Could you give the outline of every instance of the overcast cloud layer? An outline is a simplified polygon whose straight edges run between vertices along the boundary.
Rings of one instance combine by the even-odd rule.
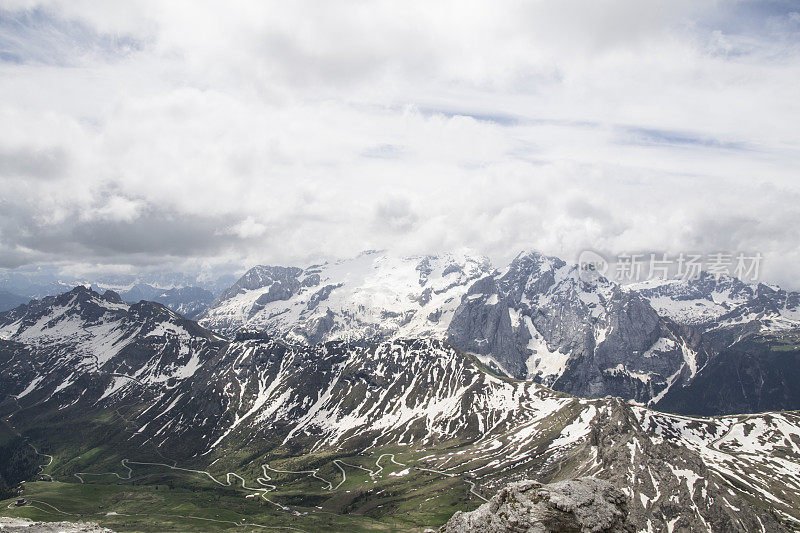
[[[369,248],[386,248],[401,253],[424,253],[469,247],[502,263],[522,249],[535,249],[571,259],[586,247],[604,252],[760,251],[768,279],[798,288],[800,189],[800,10],[795,2],[588,0],[513,2],[147,2],[33,2],[0,0],[0,267],[59,263],[67,270],[194,269],[219,265],[300,264],[313,259],[350,256]]]

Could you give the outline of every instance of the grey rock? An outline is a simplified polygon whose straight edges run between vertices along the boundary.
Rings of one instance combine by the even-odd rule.
[[[120,295],[116,292],[112,290],[106,290],[102,295],[103,299],[112,303],[116,303],[120,304],[124,303]]]
[[[565,392],[585,396],[613,395],[645,402],[654,397],[668,385],[669,378],[681,370],[685,358],[680,346],[688,344],[682,328],[668,319],[660,317],[646,299],[634,292],[627,291],[604,278],[583,279],[577,265],[569,265],[557,258],[529,251],[516,257],[505,273],[495,272],[472,285],[454,315],[448,329],[448,339],[456,346],[470,352],[490,356],[512,377],[531,379]],[[662,338],[663,349],[648,352]],[[556,359],[566,359],[563,365],[553,365]]]
[[[280,284],[273,296],[274,300],[283,299],[287,298],[287,293],[293,287],[299,287],[300,283],[298,279],[303,272],[300,268],[294,267],[272,266],[257,266],[252,268],[247,272],[232,286],[217,297],[212,306],[224,301],[228,300],[245,291],[250,290],[254,290],[273,285]],[[263,304],[268,302],[259,302]]]
[[[527,532],[534,533],[557,532],[579,532],[594,533],[631,532],[635,530],[627,519],[627,499],[624,493],[607,482],[589,477],[585,477],[545,485],[532,481],[523,481],[509,484],[483,505],[471,512],[458,512],[440,529],[440,533],[484,533]]]
[[[339,288],[343,285],[342,284],[330,284],[326,285],[313,294],[309,301],[307,305],[307,310],[315,310],[320,303],[328,299],[330,295],[335,289]]]
[[[94,523],[84,522],[36,522],[23,518],[0,517],[0,532],[17,533],[105,533],[113,533],[112,530],[100,526]]]

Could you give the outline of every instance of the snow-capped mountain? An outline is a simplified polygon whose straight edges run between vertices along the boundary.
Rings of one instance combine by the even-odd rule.
[[[155,270],[147,269],[133,273],[112,273],[101,271],[89,271],[78,273],[63,270],[63,267],[56,265],[41,265],[33,267],[22,267],[15,269],[5,269],[0,272],[0,290],[6,290],[33,299],[62,293],[78,285],[91,286],[101,290],[113,290],[120,294],[139,285],[165,290],[184,287],[200,287],[217,294],[236,281],[236,277],[223,271],[214,270],[199,272],[178,271],[170,269]]]
[[[0,337],[6,346],[15,346],[29,355],[4,364],[4,392],[9,392],[8,387],[26,382],[25,389],[13,392],[19,398],[46,390],[52,395],[67,398],[64,394],[87,386],[102,392],[101,399],[132,382],[142,385],[170,386],[191,376],[220,343],[222,339],[159,304],[144,301],[136,304],[125,304],[117,293],[109,291],[101,295],[81,285],[69,292],[37,300],[0,315]],[[69,402],[77,402],[83,392],[69,398]],[[80,385],[75,390],[69,386],[79,381]]]
[[[508,481],[525,478],[546,481],[589,475],[609,480],[628,494],[631,517],[638,530],[782,531],[800,518],[800,419],[795,412],[708,418],[668,415],[615,399],[580,399],[534,383],[493,375],[476,358],[439,339],[390,340],[371,346],[355,346],[339,341],[308,345],[287,343],[257,331],[241,330],[235,340],[225,340],[157,304],[124,304],[113,292],[102,295],[83,288],[1,314],[0,414],[54,458],[45,472],[58,480],[107,476],[124,484],[132,472],[182,471],[221,476],[233,471],[252,487],[278,481],[264,476],[275,461],[291,460],[290,474],[300,475],[313,506],[329,500],[343,506],[377,484],[408,478],[404,499],[434,479],[448,482],[439,490],[458,498],[486,497]],[[365,477],[358,491],[339,489],[347,479],[346,467]],[[391,455],[392,469],[379,462]],[[435,498],[419,505],[440,505]]]
[[[504,272],[495,272],[472,286],[456,311],[448,329],[448,338],[462,349],[489,357],[511,376],[533,379],[567,392],[587,396],[603,396],[608,394],[644,401],[655,398],[684,372],[691,376],[701,357],[695,344],[674,323],[659,316],[647,301],[602,277],[587,281],[582,277],[577,265],[570,265],[559,259],[532,252],[518,255]]]
[[[715,276],[704,271],[697,279],[657,279],[625,286],[627,290],[633,291],[646,298],[658,313],[679,323],[695,326],[703,330],[740,325],[749,322],[758,322],[761,330],[779,330],[800,327],[800,294],[759,283],[747,283],[730,276]]]
[[[612,395],[652,404],[670,401],[668,395],[690,393],[694,379],[714,357],[757,332],[774,332],[779,336],[800,325],[800,296],[760,284],[746,284],[732,277],[715,277],[705,273],[697,280],[667,280],[622,286],[601,276],[585,276],[577,266],[533,251],[519,254],[504,270],[494,270],[486,259],[449,254],[419,258],[398,258],[385,253],[366,253],[356,258],[302,269],[294,267],[255,267],[221,295],[200,318],[204,326],[230,336],[240,327],[256,328],[290,341],[311,344],[340,339],[365,345],[395,339],[420,337],[444,339],[477,356],[490,367],[512,377],[534,380],[565,392],[593,397]],[[750,408],[797,408],[788,395],[767,394],[768,402],[745,399]],[[762,373],[773,388],[783,386]],[[734,412],[718,404],[719,413]],[[707,412],[702,404],[696,412]]]
[[[705,273],[698,280],[668,280],[621,287],[600,276],[583,276],[576,265],[569,265],[559,259],[532,252],[519,255],[504,272],[496,272],[473,284],[454,315],[447,337],[460,348],[489,357],[511,375],[533,379],[563,391],[586,396],[611,395],[628,398],[673,411],[696,414],[721,414],[780,409],[798,409],[800,400],[790,380],[800,372],[797,344],[793,341],[799,327],[798,294],[758,284],[749,285],[730,277],[717,278]]]
[[[251,269],[229,289],[222,293],[199,319],[203,326],[230,335],[242,326],[259,328],[290,340],[312,344],[333,340],[369,342],[406,337],[442,337],[461,298],[472,283],[491,272],[488,259],[460,254],[399,258],[383,252],[365,252],[356,258],[302,268],[290,267],[258,266]]]

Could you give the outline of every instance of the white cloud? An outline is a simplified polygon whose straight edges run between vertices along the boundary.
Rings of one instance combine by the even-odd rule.
[[[86,220],[96,220],[132,222],[138,218],[143,207],[142,202],[115,195],[107,199],[105,203],[99,206],[94,209],[81,212],[81,219]]]
[[[235,235],[245,239],[255,237],[259,237],[265,234],[267,230],[267,227],[257,221],[253,217],[249,217],[230,228],[229,234]]]
[[[503,261],[525,247],[573,258],[584,246],[611,252],[729,247],[764,252],[766,272],[790,285],[800,248],[796,231],[798,154],[800,23],[790,10],[761,9],[759,2],[606,0],[598,2],[557,2],[266,2],[135,2],[120,6],[90,2],[4,2],[0,17],[6,36],[0,43],[0,247],[10,265],[36,261],[124,264],[294,263],[321,256],[347,256],[366,248],[388,248],[411,253],[470,247]],[[47,61],[48,50],[57,50],[58,62]],[[155,231],[159,224],[176,226],[170,231]],[[107,227],[92,225],[101,219],[115,223]],[[119,242],[117,232],[134,235]]]

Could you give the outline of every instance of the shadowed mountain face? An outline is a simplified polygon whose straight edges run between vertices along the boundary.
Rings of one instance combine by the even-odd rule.
[[[314,345],[289,344],[257,331],[242,330],[235,340],[225,340],[155,303],[124,304],[115,293],[99,294],[81,288],[0,315],[0,408],[10,424],[56,459],[46,472],[61,481],[120,471],[120,461],[132,471],[182,468],[222,476],[233,471],[253,481],[269,463],[288,464],[283,470],[315,472],[303,476],[302,494],[276,491],[299,506],[330,505],[342,510],[375,489],[391,502],[395,494],[410,498],[429,483],[415,484],[424,476],[443,480],[438,498],[420,499],[420,507],[443,505],[445,494],[467,504],[479,496],[487,497],[512,480],[530,479],[547,482],[587,475],[610,481],[628,497],[629,516],[638,530],[702,529],[709,525],[721,531],[783,530],[782,520],[799,520],[800,496],[800,420],[795,412],[704,418],[667,415],[615,399],[580,399],[530,381],[518,381],[493,374],[475,358],[438,339],[404,339],[360,347],[336,341]],[[340,490],[346,469],[371,472],[363,481],[354,480]]]
[[[578,267],[537,253],[518,256],[504,274],[496,273],[473,285],[457,310],[448,330],[449,339],[456,345],[469,351],[489,356],[511,375],[533,379],[567,392],[588,396],[614,395],[644,401],[657,396],[684,367],[695,365],[699,356],[688,337],[684,336],[676,324],[659,316],[648,303],[637,294],[626,291],[603,278],[590,281],[582,279]]]
[[[677,387],[658,404],[658,408],[666,411],[705,415],[797,409],[800,401],[800,335],[796,330],[783,333],[758,333],[747,336],[713,357],[706,366],[701,369],[691,384],[685,387]]]

